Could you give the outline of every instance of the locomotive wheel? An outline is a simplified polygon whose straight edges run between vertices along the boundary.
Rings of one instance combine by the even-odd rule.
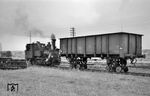
[[[122,68],[119,66],[116,67],[116,72],[118,72],[118,73],[122,71]]]
[[[128,67],[125,67],[124,70],[124,72],[128,72]]]

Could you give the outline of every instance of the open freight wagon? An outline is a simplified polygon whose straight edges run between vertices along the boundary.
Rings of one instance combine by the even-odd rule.
[[[87,58],[96,57],[100,57],[103,59],[107,59],[107,65],[106,69],[109,71],[121,72],[122,71],[127,72],[128,70],[127,63],[127,59],[129,59],[133,60],[136,58],[141,58],[145,56],[143,55],[142,54],[142,36],[144,35],[131,33],[123,32],[116,32],[118,33],[101,34],[97,35],[93,35],[74,37],[64,38],[60,38],[60,46],[61,52],[62,50],[61,56],[64,56],[69,59],[71,67],[73,68],[77,68],[78,67],[81,69],[86,69],[87,67]]]

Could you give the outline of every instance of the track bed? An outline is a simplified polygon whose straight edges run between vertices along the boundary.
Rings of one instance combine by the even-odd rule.
[[[87,62],[87,66],[88,65],[86,70],[83,71],[99,72],[106,72],[112,74],[123,74],[128,75],[139,76],[143,76],[150,77],[150,64],[147,62],[150,62],[150,61],[144,62],[146,61],[137,61],[137,65],[136,63],[135,66],[131,64],[130,65],[129,61],[127,65],[130,71],[126,73],[120,72],[122,73],[111,72],[107,72],[106,67],[107,65],[105,60],[103,61],[91,61]],[[67,69],[70,70],[69,66],[70,67],[68,62],[66,61],[65,61],[61,63],[59,67],[59,68],[63,69]],[[75,70],[74,68],[73,70]]]

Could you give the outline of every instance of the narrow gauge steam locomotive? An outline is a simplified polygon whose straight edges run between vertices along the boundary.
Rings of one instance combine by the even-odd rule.
[[[128,71],[127,62],[128,59],[131,59],[132,62],[135,58],[145,57],[142,54],[142,36],[144,35],[131,33],[123,32],[116,32],[118,33],[101,34],[97,35],[93,35],[76,37],[64,38],[60,38],[60,48],[62,52],[61,56],[64,56],[69,59],[71,67],[73,68],[86,69],[87,69],[87,58],[95,57],[99,57],[107,60],[107,65],[106,69],[109,71],[121,72],[122,71],[126,72]]]
[[[58,48],[56,48],[55,44],[56,38],[55,40],[55,35],[53,34],[52,33],[51,38],[52,46],[49,41],[47,45],[46,45],[37,41],[36,43],[27,44],[26,47],[25,54],[25,58],[28,64],[29,63],[33,65],[41,65],[54,66],[59,65],[61,60],[60,59],[60,53]]]

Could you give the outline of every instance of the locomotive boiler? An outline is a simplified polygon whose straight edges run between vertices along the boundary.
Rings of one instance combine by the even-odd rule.
[[[55,66],[60,64],[60,55],[59,50],[60,49],[56,48],[55,43],[56,41],[55,36],[53,33],[51,36],[51,43],[52,43],[51,45],[49,41],[48,44],[41,43],[38,41],[35,43],[31,43],[26,45],[25,56],[25,60],[26,58],[27,63],[29,63],[33,65],[42,65]]]
[[[60,38],[60,48],[62,52],[61,56],[64,56],[69,59],[70,64],[72,68],[76,68],[85,69],[87,68],[87,58],[95,57],[99,57],[107,60],[107,64],[106,69],[109,71],[121,72],[122,71],[126,72],[128,71],[127,62],[128,59],[134,60],[136,58],[144,57],[144,55],[142,55],[142,36],[144,35],[131,33],[125,32],[118,32],[116,33],[103,34],[95,35],[84,36],[74,37],[64,38]]]

